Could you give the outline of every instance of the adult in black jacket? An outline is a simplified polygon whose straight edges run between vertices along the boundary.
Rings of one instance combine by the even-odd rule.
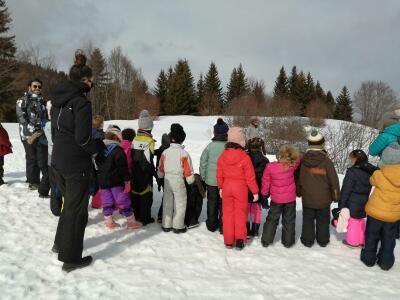
[[[53,96],[51,116],[53,143],[52,167],[54,171],[57,183],[64,197],[64,206],[58,224],[53,251],[58,252],[58,259],[64,262],[63,270],[68,272],[91,264],[92,260],[91,256],[82,257],[84,233],[88,218],[88,205],[89,177],[93,158],[98,151],[97,143],[91,138],[92,128],[92,117],[91,104],[86,97],[92,86],[93,76],[92,71],[86,64],[86,58],[84,54],[77,51],[75,55],[75,64],[70,68],[69,80],[60,85],[54,92]]]

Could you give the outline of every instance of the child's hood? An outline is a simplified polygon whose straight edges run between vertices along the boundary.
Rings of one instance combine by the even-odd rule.
[[[105,139],[103,141],[106,146],[103,153],[104,157],[108,157],[112,152],[115,149],[121,145],[116,141]]]
[[[326,154],[322,151],[318,150],[310,150],[312,151],[307,151],[303,158],[301,162],[307,167],[309,167],[311,168],[319,166],[326,158]]]
[[[383,132],[386,133],[391,134],[397,137],[400,137],[400,123],[397,123],[387,127]]]
[[[387,165],[382,169],[382,173],[385,178],[394,186],[398,188],[400,188],[400,165]]]
[[[233,165],[237,164],[241,161],[243,160],[244,156],[248,155],[241,149],[234,149],[230,148],[232,149],[226,149],[221,157],[224,163],[228,165]]]

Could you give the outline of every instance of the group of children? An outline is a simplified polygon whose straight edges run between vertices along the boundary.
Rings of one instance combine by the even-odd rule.
[[[200,175],[194,174],[191,157],[182,145],[187,135],[179,123],[171,124],[170,132],[162,136],[162,145],[157,149],[152,135],[153,121],[147,110],[140,112],[137,134],[130,127],[121,131],[115,124],[102,133],[103,119],[97,116],[93,120],[93,138],[102,139],[105,145],[104,151],[96,157],[98,194],[101,201],[106,227],[111,229],[122,226],[115,222],[112,216],[116,208],[126,219],[126,227],[133,229],[155,222],[151,215],[153,199],[153,177],[157,182],[159,191],[163,190],[162,205],[159,210],[158,219],[164,232],[184,233],[188,228],[197,226],[202,204],[202,200],[207,190],[207,229],[212,232],[218,230],[223,234],[225,247],[241,249],[246,245],[248,237],[259,237],[262,208],[269,209],[263,228],[261,243],[263,247],[272,246],[280,218],[282,225],[282,244],[289,249],[295,242],[296,198],[301,196],[303,220],[300,241],[305,247],[312,247],[315,242],[322,247],[326,247],[330,241],[331,207],[332,202],[338,202],[338,209],[334,210],[333,226],[345,220],[346,237],[343,243],[350,247],[362,247],[361,260],[369,267],[376,263],[386,271],[394,265],[394,246],[400,218],[400,128],[399,117],[393,117],[393,113],[385,116],[384,129],[370,147],[370,154],[380,156],[379,168],[369,164],[367,154],[358,148],[349,154],[350,166],[346,173],[341,191],[337,174],[325,148],[325,139],[321,133],[313,130],[307,138],[308,148],[302,156],[294,146],[284,145],[280,147],[276,162],[269,162],[266,156],[264,141],[256,136],[246,139],[243,130],[237,127],[230,128],[220,117],[214,127],[214,136],[200,156]],[[190,192],[194,187],[199,195],[199,202],[189,204]],[[158,159],[154,166],[154,155]],[[370,194],[373,185],[376,189]]]

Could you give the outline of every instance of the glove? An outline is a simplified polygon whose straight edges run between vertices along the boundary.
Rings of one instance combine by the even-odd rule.
[[[257,194],[253,194],[253,202],[257,202],[259,198],[259,195]]]
[[[37,131],[35,132],[30,136],[27,138],[27,143],[31,145],[32,144],[44,133],[41,131]]]
[[[130,181],[126,181],[125,184],[124,189],[124,193],[130,193],[131,189],[131,183]]]
[[[268,196],[263,196],[265,195],[261,196],[261,205],[263,209],[269,209],[268,198]]]
[[[220,197],[222,200],[222,189],[220,189],[219,192]]]

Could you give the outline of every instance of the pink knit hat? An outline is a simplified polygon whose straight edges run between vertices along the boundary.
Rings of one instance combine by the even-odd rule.
[[[238,127],[233,127],[228,130],[228,142],[236,143],[243,147],[244,148],[246,143],[245,140],[245,136],[244,136],[242,128]]]

